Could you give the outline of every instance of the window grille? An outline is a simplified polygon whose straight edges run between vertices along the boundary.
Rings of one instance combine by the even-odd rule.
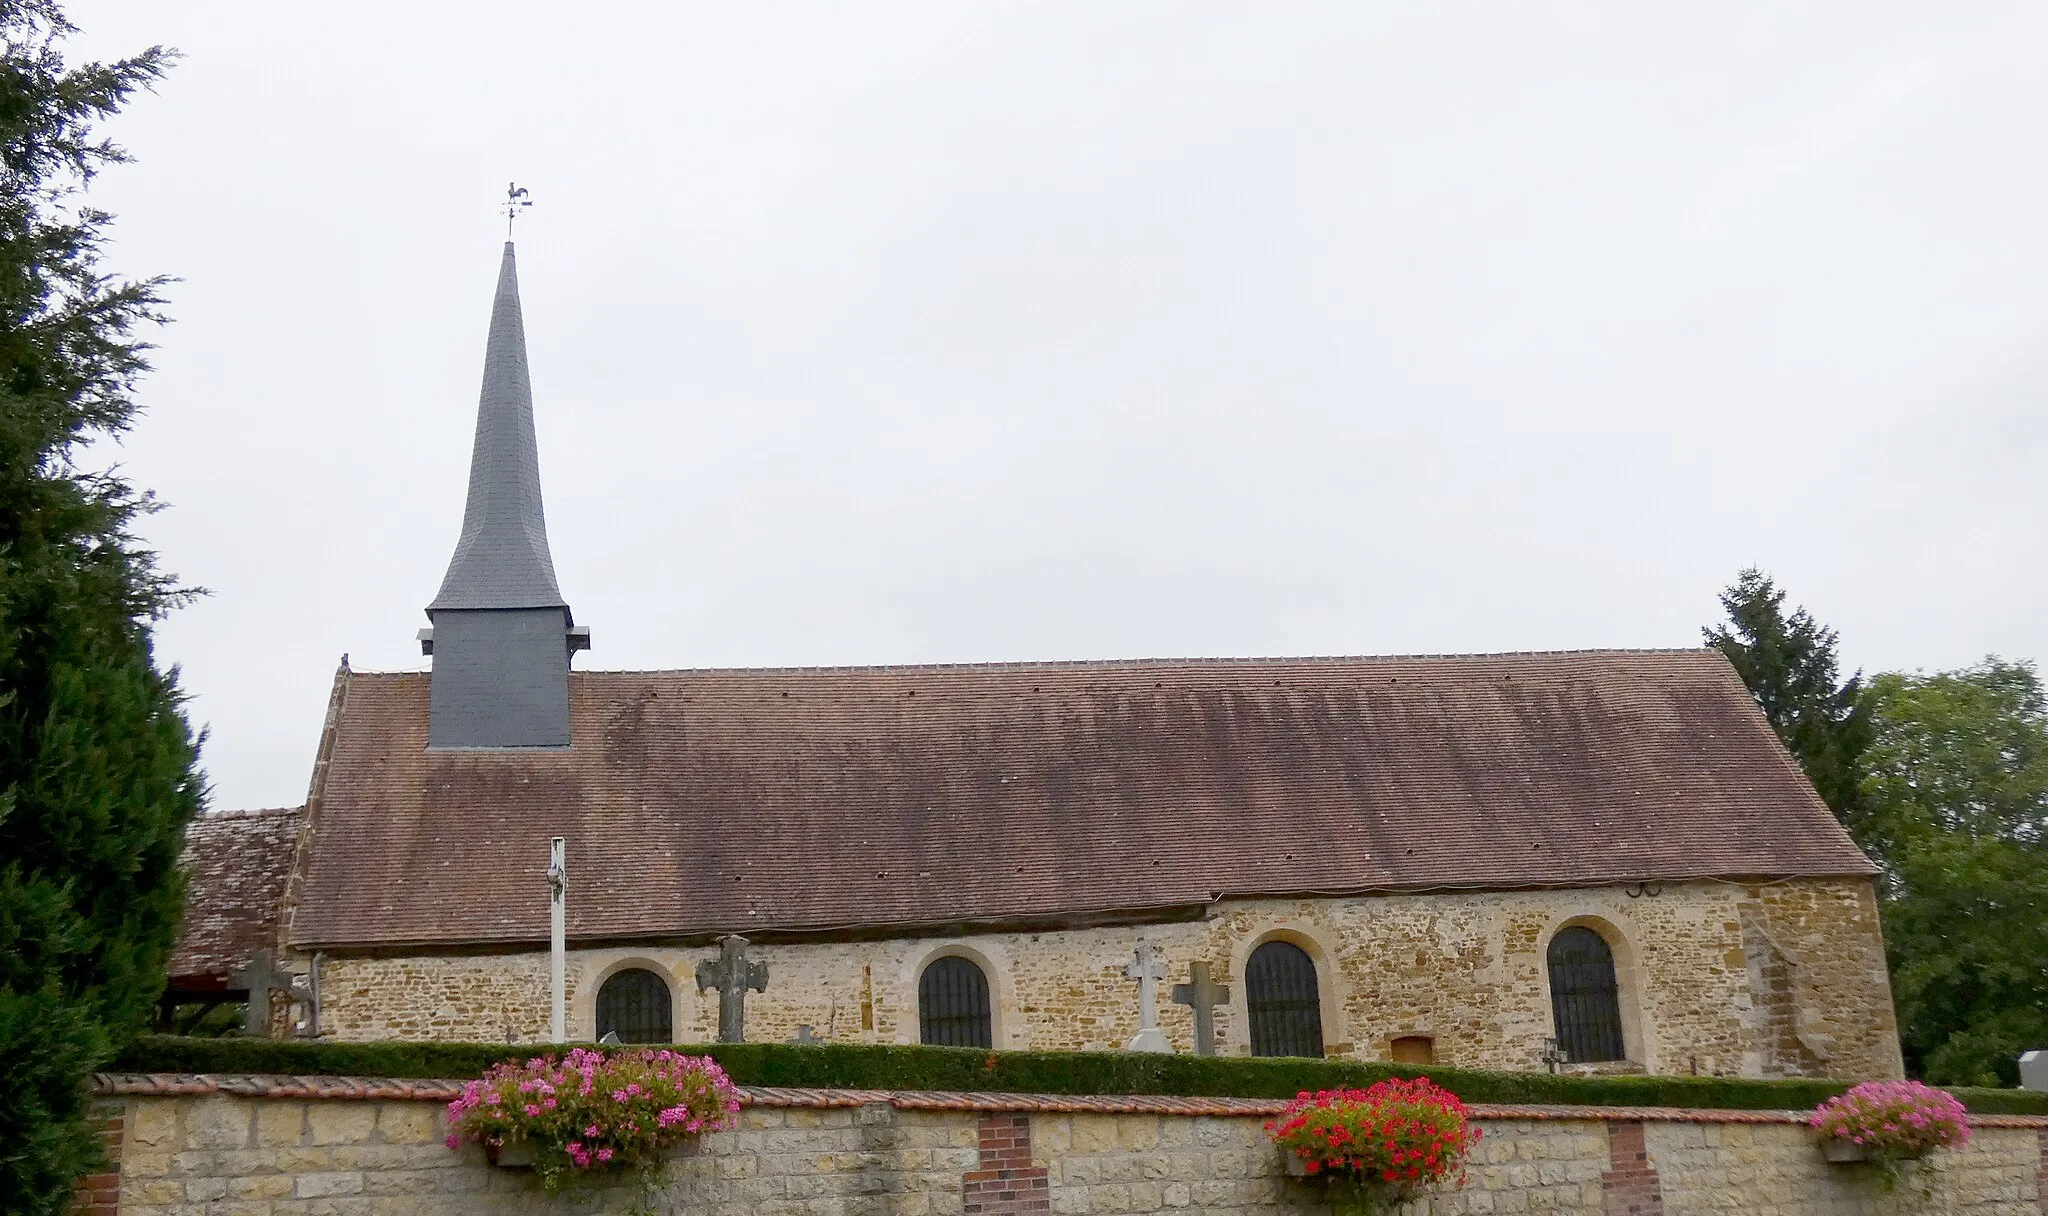
[[[919,1019],[923,1044],[988,1048],[992,1046],[991,1004],[987,978],[979,966],[964,957],[948,956],[933,961],[923,971],[919,985]]]
[[[621,1043],[670,1043],[674,1041],[672,1026],[673,1006],[669,986],[662,977],[646,969],[630,968],[613,973],[601,986],[596,999],[596,1026],[598,1039],[612,1032]]]
[[[1610,947],[1598,933],[1586,927],[1569,927],[1554,935],[1547,954],[1557,1040],[1569,1063],[1587,1063],[1625,1059],[1616,973]]]
[[[1324,1055],[1319,986],[1314,961],[1299,947],[1285,941],[1270,941],[1255,949],[1246,965],[1246,993],[1253,1055],[1262,1056],[1291,1056],[1320,1058]]]

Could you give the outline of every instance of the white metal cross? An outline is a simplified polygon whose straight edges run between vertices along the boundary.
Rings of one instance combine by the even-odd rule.
[[[565,855],[565,838],[557,836],[550,840],[550,860],[547,872],[550,891],[550,919],[551,1043],[560,1044],[566,1042],[565,977],[565,901],[567,886]]]

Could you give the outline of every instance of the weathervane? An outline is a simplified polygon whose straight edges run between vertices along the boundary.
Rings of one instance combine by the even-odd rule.
[[[517,187],[515,183],[508,183],[507,199],[503,207],[508,219],[507,236],[508,242],[512,236],[513,222],[522,210],[531,206],[532,202],[528,196],[529,192],[526,188]]]

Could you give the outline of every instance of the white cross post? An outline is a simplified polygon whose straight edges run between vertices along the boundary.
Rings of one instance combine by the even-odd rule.
[[[547,873],[550,889],[550,919],[551,1043],[560,1044],[566,1042],[565,979],[565,901],[567,886],[564,837],[551,838],[549,867]]]
[[[1157,980],[1164,978],[1163,965],[1155,959],[1149,942],[1141,940],[1136,948],[1134,962],[1125,969],[1126,977],[1139,983],[1140,1028],[1127,1046],[1129,1051],[1171,1054],[1173,1050],[1156,1023]]]

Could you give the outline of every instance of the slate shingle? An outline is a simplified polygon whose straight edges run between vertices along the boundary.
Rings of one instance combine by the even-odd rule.
[[[565,606],[551,559],[543,511],[531,391],[513,244],[505,243],[489,329],[463,527],[443,583],[428,612],[452,609],[503,609]]]

